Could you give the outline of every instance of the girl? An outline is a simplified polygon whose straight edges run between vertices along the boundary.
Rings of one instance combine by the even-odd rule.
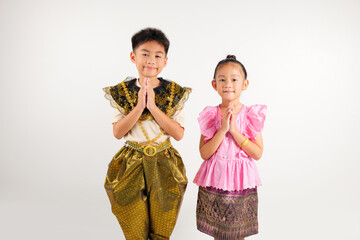
[[[234,55],[228,55],[226,59],[219,62],[216,66],[212,85],[223,100],[219,106],[208,106],[201,112],[198,119],[201,133],[200,146],[200,154],[204,160],[193,182],[199,186],[197,206],[197,229],[217,239],[225,239],[229,240],[242,239],[258,232],[257,210],[258,206],[257,186],[262,184],[256,167],[255,160],[259,160],[263,151],[263,144],[261,132],[264,124],[266,105],[255,105],[248,107],[239,102],[239,98],[242,91],[247,89],[249,82],[247,78],[247,73],[243,64],[238,61]]]

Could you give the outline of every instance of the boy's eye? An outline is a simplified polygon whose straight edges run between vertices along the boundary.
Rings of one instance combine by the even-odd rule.
[[[234,82],[238,80],[236,79],[232,79],[233,82],[234,80]]]
[[[148,54],[144,53],[143,56],[148,56]]]
[[[161,56],[156,56],[156,58],[161,58]]]
[[[220,82],[224,82],[226,80],[224,79],[219,79]]]

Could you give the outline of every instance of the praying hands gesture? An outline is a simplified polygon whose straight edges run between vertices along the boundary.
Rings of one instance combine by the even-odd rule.
[[[232,103],[230,103],[229,107],[226,109],[224,114],[223,115],[222,123],[221,127],[220,131],[221,130],[225,133],[230,132],[231,134],[235,133],[238,129],[236,127],[236,117],[234,107]]]
[[[156,107],[155,98],[155,94],[149,78],[145,78],[143,84],[140,89],[138,93],[138,101],[137,105],[143,110],[146,108],[150,109],[148,110],[150,111]]]

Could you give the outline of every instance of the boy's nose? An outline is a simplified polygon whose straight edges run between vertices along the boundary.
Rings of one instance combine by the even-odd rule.
[[[149,56],[147,59],[147,63],[152,64],[156,63],[155,62],[155,57]]]

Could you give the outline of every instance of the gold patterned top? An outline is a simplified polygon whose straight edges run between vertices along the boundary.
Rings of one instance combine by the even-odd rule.
[[[188,98],[188,96],[191,92],[191,88],[183,87],[171,81],[166,80],[162,78],[158,78],[160,85],[154,89],[155,97],[155,102],[158,108],[170,117],[177,111],[181,110],[183,107],[185,102]],[[133,108],[127,99],[126,93],[121,85],[124,84],[128,92],[129,96],[132,100],[134,106],[136,106],[138,99],[138,92],[141,88],[136,85],[136,78],[131,78],[129,77],[117,85],[103,88],[105,94],[105,98],[110,101],[111,106],[119,110],[122,114],[127,115]],[[145,108],[139,120],[153,120],[153,117],[150,112],[147,108]],[[168,110],[168,106],[173,106]]]

